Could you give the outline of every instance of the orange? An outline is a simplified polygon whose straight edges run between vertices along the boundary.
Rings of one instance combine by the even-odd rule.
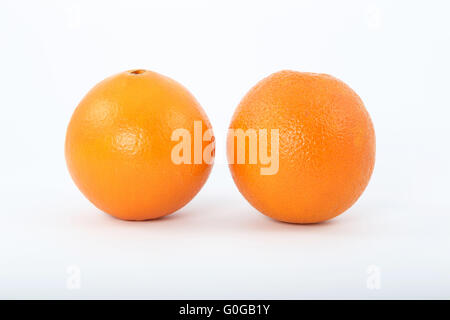
[[[69,124],[66,135],[65,152],[68,169],[74,181],[83,194],[96,206],[103,211],[121,219],[130,220],[143,220],[157,218],[174,212],[189,202],[199,191],[206,181],[213,163],[204,161],[187,163],[175,163],[172,158],[172,152],[177,143],[171,138],[175,130],[182,129],[194,135],[195,122],[199,123],[202,132],[207,132],[211,125],[205,113],[197,101],[183,86],[171,79],[155,72],[144,70],[132,70],[112,76],[102,81],[87,93],[74,112]],[[213,143],[214,138],[211,133],[210,141],[201,140],[199,146],[202,152]],[[195,144],[191,143],[191,149],[182,152],[194,151]]]
[[[330,75],[289,71],[281,71],[267,77],[254,86],[241,101],[235,112],[230,125],[230,129],[254,130],[267,129],[268,155],[278,152],[278,170],[272,174],[262,174],[269,165],[261,162],[261,144],[258,148],[258,161],[250,164],[249,135],[244,145],[238,144],[236,136],[229,134],[227,144],[229,166],[234,180],[240,192],[257,210],[274,219],[292,223],[314,223],[333,218],[348,209],[360,196],[366,187],[373,171],[375,158],[375,135],[371,120],[359,96],[346,84]],[[276,132],[272,133],[272,129],[278,130],[278,144],[276,149],[270,144],[272,136],[277,137]],[[239,163],[236,159],[239,152],[245,155],[246,163]],[[266,137],[258,135],[259,142]]]

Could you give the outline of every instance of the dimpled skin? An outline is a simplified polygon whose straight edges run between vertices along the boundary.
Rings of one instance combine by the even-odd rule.
[[[271,75],[261,81],[247,93],[237,108],[232,119],[230,129],[257,129],[279,129],[279,171],[273,175],[260,175],[260,168],[268,165],[254,164],[237,164],[235,159],[231,159],[237,152],[237,143],[233,144],[229,136],[227,146],[232,176],[239,190],[244,196],[257,210],[274,219],[292,223],[316,223],[330,219],[340,214],[350,207],[361,195],[368,183],[374,167],[375,155],[375,134],[370,117],[358,95],[343,82],[329,75],[288,71],[282,71]],[[245,143],[246,158],[249,152],[249,143]]]
[[[95,86],[83,99],[75,110],[68,127],[66,136],[65,153],[68,169],[74,181],[83,194],[96,206],[103,211],[121,219],[130,220],[144,220],[156,218],[170,214],[187,204],[199,191],[206,181],[212,165],[203,162],[199,164],[174,164],[171,159],[171,150],[178,141],[171,141],[172,132],[179,128],[186,128],[192,133],[196,119],[202,121],[203,131],[211,128],[208,118],[195,98],[180,84],[169,78],[154,72],[143,70],[135,70],[121,73],[105,79]],[[202,142],[202,148],[206,147],[209,142]]]

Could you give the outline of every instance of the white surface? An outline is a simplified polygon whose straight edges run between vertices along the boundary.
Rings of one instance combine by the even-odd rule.
[[[154,4],[147,1],[1,1],[0,8],[1,75],[0,160],[0,298],[428,298],[450,298],[450,206],[448,181],[450,177],[448,74],[450,50],[448,13],[450,5],[443,1],[362,1],[252,2],[227,4],[216,2],[174,2]],[[235,107],[247,90],[263,77],[281,69],[330,73],[347,82],[362,98],[373,119],[377,137],[377,161],[371,183],[356,205],[339,217],[327,223],[306,226],[278,223],[256,212],[238,192],[224,163],[225,133]],[[191,203],[177,213],[165,219],[140,223],[119,221],[100,212],[81,195],[66,172],[63,150],[66,125],[77,103],[93,85],[107,76],[130,68],[146,68],[172,77],[189,88],[203,106],[212,122],[218,143],[216,164],[206,186]],[[80,288],[73,287],[73,270],[80,272]],[[380,281],[380,289],[372,289],[367,284],[376,276]]]

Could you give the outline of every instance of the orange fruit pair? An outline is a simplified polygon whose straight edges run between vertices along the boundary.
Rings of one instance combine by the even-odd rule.
[[[360,98],[346,84],[329,75],[283,71],[267,77],[250,90],[240,103],[231,121],[227,144],[227,150],[231,173],[239,190],[254,207],[265,215],[281,221],[296,223],[313,223],[333,218],[348,209],[359,197],[367,185],[373,170],[375,155],[375,136],[370,118]],[[75,110],[67,130],[65,152],[69,171],[77,186],[88,199],[101,210],[121,219],[130,220],[147,220],[167,215],[183,207],[197,194],[206,181],[211,170],[214,154],[214,137],[209,120],[200,105],[186,89],[172,79],[147,70],[132,70],[115,75],[100,82],[87,94]]]

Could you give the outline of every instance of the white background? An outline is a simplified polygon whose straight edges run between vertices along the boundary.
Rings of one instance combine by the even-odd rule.
[[[0,198],[0,298],[368,298],[450,298],[450,208],[449,191],[450,171],[449,133],[450,7],[448,1],[238,1],[167,1],[156,3],[149,1],[2,1],[0,5]],[[282,69],[329,73],[348,83],[363,99],[374,123],[377,137],[377,160],[372,180],[360,200],[348,211],[334,220],[316,225],[293,225],[276,222],[258,213],[237,191],[224,160],[225,133],[235,108],[244,94],[260,79]],[[209,180],[194,200],[178,212],[164,219],[139,223],[119,221],[99,211],[85,199],[72,182],[66,168],[64,156],[65,131],[72,112],[85,93],[96,83],[109,75],[132,68],[146,68],[170,76],[185,85],[199,100],[212,122],[217,140],[217,161]]]

